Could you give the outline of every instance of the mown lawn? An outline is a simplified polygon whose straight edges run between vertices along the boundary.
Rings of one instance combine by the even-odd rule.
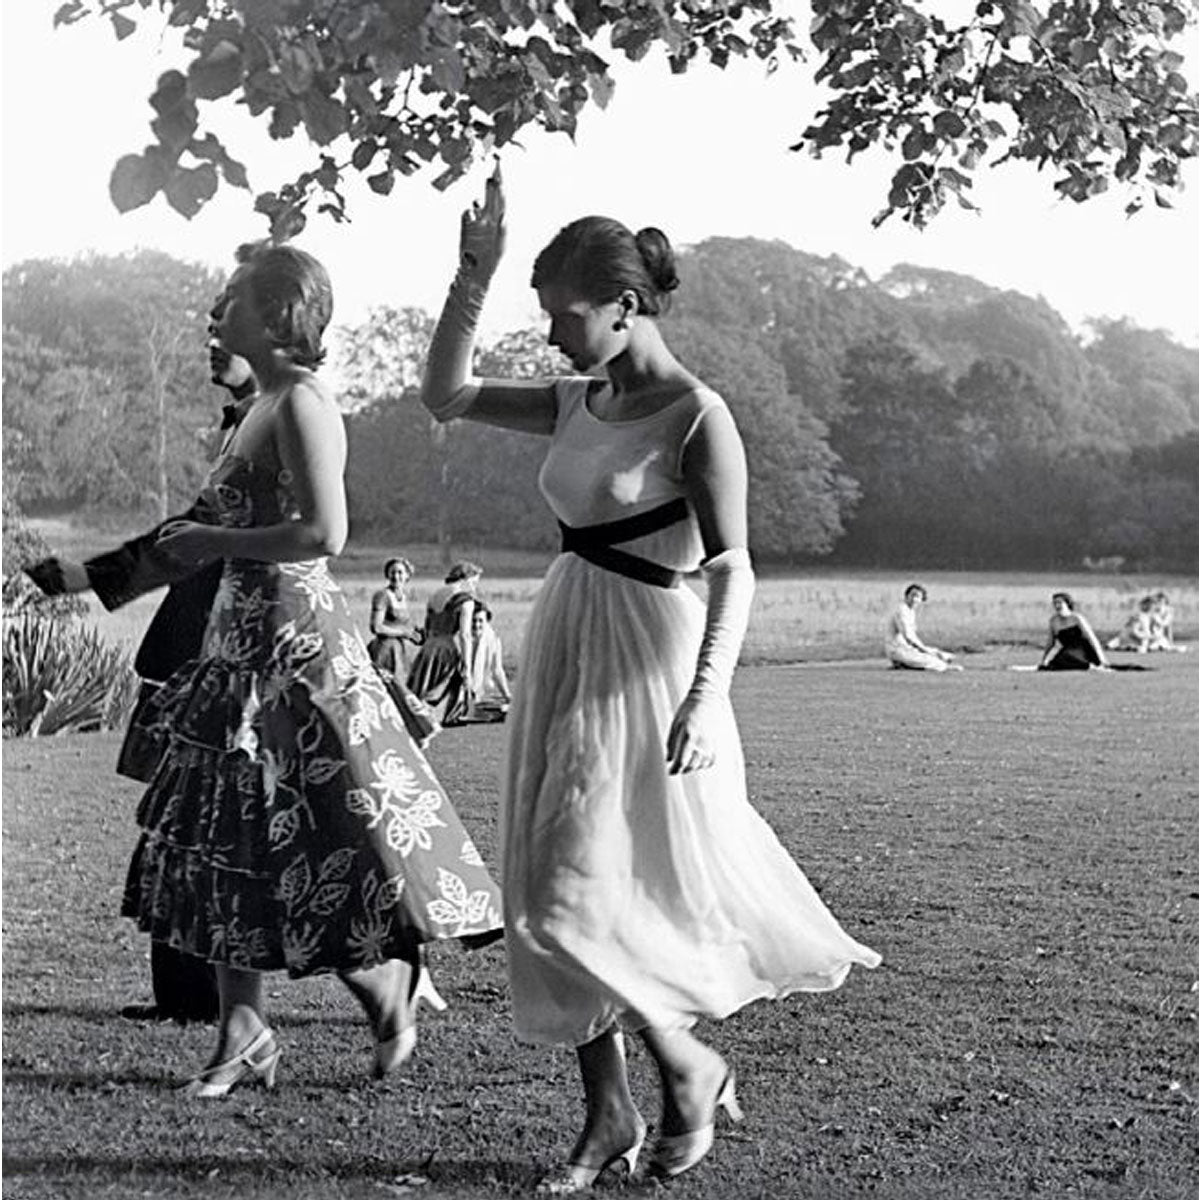
[[[1191,656],[1155,656],[1144,675],[1037,676],[1003,669],[1031,657],[1025,649],[972,655],[968,672],[938,677],[889,672],[876,663],[742,668],[735,687],[754,799],[848,929],[885,955],[880,971],[855,973],[839,993],[754,1006],[706,1033],[737,1067],[746,1123],[722,1128],[710,1159],[668,1190],[681,1200],[753,1197],[805,1200],[988,1200],[1012,1197],[1190,1200],[1197,1194],[1196,961],[1196,668]],[[453,1200],[521,1195],[568,1151],[580,1114],[571,1054],[518,1045],[510,1033],[502,951],[433,950],[434,975],[452,1010],[424,1022],[417,1056],[393,1082],[368,1084],[369,1036],[350,1000],[329,980],[271,981],[273,1017],[285,1048],[276,1092],[241,1087],[225,1102],[186,1102],[172,1090],[205,1056],[211,1030],[130,1024],[115,1015],[122,1003],[149,999],[145,942],[116,914],[138,789],[112,774],[115,734],[4,743],[4,1197],[205,1197],[298,1200],[416,1195]],[[485,854],[491,855],[502,728],[446,731],[430,752]],[[657,1110],[647,1058],[635,1049],[631,1059],[638,1099],[652,1120]],[[430,1181],[417,1188],[402,1177],[415,1171]]]

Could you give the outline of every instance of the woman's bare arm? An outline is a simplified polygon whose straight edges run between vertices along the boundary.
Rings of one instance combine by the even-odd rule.
[[[553,380],[513,381],[474,378],[471,373],[476,331],[490,281],[503,253],[506,238],[502,181],[498,169],[487,182],[484,200],[462,213],[458,267],[432,338],[421,390],[422,403],[438,421],[465,418],[523,432],[547,435],[553,432],[556,410]]]

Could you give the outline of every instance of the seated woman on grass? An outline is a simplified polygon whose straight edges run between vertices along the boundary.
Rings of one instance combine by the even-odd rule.
[[[1137,653],[1145,653],[1149,650],[1152,636],[1152,612],[1155,603],[1153,596],[1147,595],[1140,601],[1137,609],[1127,620],[1121,631],[1106,643],[1107,649],[1133,651]]]
[[[1053,614],[1050,618],[1048,640],[1037,670],[1049,671],[1111,669],[1100,642],[1086,618],[1076,608],[1075,601],[1069,593],[1059,591],[1052,595]]]

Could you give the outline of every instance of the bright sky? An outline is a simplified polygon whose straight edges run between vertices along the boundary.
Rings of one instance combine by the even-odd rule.
[[[1050,179],[1020,166],[980,174],[973,195],[983,213],[947,212],[921,233],[894,219],[873,231],[869,218],[882,207],[892,164],[885,160],[819,161],[788,151],[818,105],[809,67],[785,67],[769,79],[760,64],[736,64],[723,73],[708,67],[674,78],[661,60],[617,67],[618,90],[608,110],[587,112],[576,141],[531,131],[503,160],[509,200],[509,252],[489,299],[484,325],[491,333],[537,322],[537,305],[526,283],[535,252],[566,222],[590,211],[615,216],[634,228],[657,223],[681,246],[715,235],[776,238],[815,255],[837,254],[877,277],[899,261],[970,274],[995,286],[1043,296],[1076,327],[1088,316],[1124,316],[1197,345],[1200,229],[1195,162],[1174,210],[1152,210],[1127,220],[1118,194],[1081,205],[1055,199]],[[178,61],[155,27],[158,12],[133,10],[144,28],[119,44],[106,23],[94,20],[53,31],[50,20],[59,0],[9,0],[3,7],[3,264],[94,250],[111,254],[143,245],[222,268],[231,265],[233,247],[267,231],[248,194],[226,189],[190,223],[161,199],[122,217],[112,208],[106,186],[115,159],[148,143],[149,95],[158,74]],[[352,224],[343,227],[315,214],[299,243],[324,261],[334,280],[337,323],[358,323],[373,305],[418,305],[436,313],[454,266],[458,213],[481,189],[486,167],[441,195],[421,176],[400,181],[387,199],[356,183],[349,190]],[[274,187],[312,163],[302,137],[275,144],[241,110],[202,103],[200,124],[220,134],[248,167],[254,188]]]

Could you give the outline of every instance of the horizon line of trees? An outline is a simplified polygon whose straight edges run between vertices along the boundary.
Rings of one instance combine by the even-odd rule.
[[[1124,320],[1097,319],[1080,338],[1048,303],[950,272],[900,265],[876,282],[840,257],[819,258],[777,241],[712,237],[680,254],[681,291],[662,327],[675,353],[729,403],[746,441],[751,483],[751,550],[763,562],[929,567],[1065,567],[1096,559],[1123,559],[1130,567],[1195,569],[1197,544],[1198,363],[1195,350]],[[155,251],[21,263],[3,273],[4,470],[15,499],[30,514],[87,510],[136,526],[187,504],[203,480],[220,413],[203,352],[207,310],[222,281],[214,272]],[[461,423],[438,428],[414,397],[434,318],[420,309],[377,309],[359,326],[342,330],[340,357],[350,450],[347,484],[355,530],[392,539],[551,549],[558,531],[535,486],[543,451],[536,438]],[[486,375],[533,377],[567,370],[539,329],[508,332],[478,350],[476,371]]]

